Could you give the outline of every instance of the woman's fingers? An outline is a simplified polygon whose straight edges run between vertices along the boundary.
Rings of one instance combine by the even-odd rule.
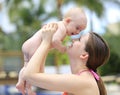
[[[55,23],[54,23],[50,25],[50,32],[54,32],[53,33],[57,31],[58,25]]]
[[[42,33],[42,39],[44,40],[46,40],[49,41],[47,40],[51,41],[53,34],[56,32],[57,28],[57,24],[55,23],[51,23],[49,24],[48,24],[41,29]]]
[[[55,32],[56,29],[57,31],[57,24],[55,23],[49,23],[51,24],[46,24],[44,27],[43,25],[42,32],[51,32],[49,31],[54,32]]]
[[[58,27],[56,23],[51,23],[46,25],[42,28],[42,32],[56,32],[56,31]]]
[[[53,27],[53,31],[56,32],[56,31],[58,27],[59,26],[55,23],[51,26]]]

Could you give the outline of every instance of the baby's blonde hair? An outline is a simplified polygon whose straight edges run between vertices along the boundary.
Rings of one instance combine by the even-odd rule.
[[[78,7],[74,7],[76,8],[71,8],[71,9],[66,12],[68,13],[65,13],[64,18],[65,19],[69,17],[70,18],[72,19],[70,20],[75,20],[75,21],[79,18],[82,20],[80,22],[83,29],[87,26],[87,18],[85,13],[83,9]]]

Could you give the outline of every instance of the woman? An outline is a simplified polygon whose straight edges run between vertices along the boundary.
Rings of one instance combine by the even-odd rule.
[[[28,65],[24,71],[23,74],[23,79],[30,83],[32,85],[49,90],[60,91],[64,92],[64,95],[106,95],[106,91],[104,87],[103,83],[100,77],[100,76],[97,75],[97,68],[102,65],[108,60],[109,56],[109,49],[107,45],[103,39],[100,36],[93,32],[85,34],[86,35],[81,36],[81,38],[77,40],[72,42],[72,45],[68,48],[66,52],[68,55],[70,59],[70,65],[72,74],[51,74],[39,73],[40,66],[42,66],[50,49],[52,36],[57,28],[56,24],[51,24],[50,26],[46,25],[43,30],[43,34],[42,35],[43,39],[42,43],[37,50],[30,60]]]

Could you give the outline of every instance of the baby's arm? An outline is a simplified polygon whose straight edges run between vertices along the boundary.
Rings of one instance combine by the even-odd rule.
[[[62,42],[66,35],[66,32],[64,31],[60,31],[60,29],[58,29],[53,36],[52,41],[52,46],[60,51],[60,52],[64,53],[66,50],[66,46],[63,45]]]

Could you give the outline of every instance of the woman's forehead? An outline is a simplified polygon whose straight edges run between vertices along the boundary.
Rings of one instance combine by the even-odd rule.
[[[90,35],[89,31],[88,33],[82,34],[81,37],[88,37]]]
[[[88,40],[90,34],[88,33],[81,35],[81,38],[79,39]]]

